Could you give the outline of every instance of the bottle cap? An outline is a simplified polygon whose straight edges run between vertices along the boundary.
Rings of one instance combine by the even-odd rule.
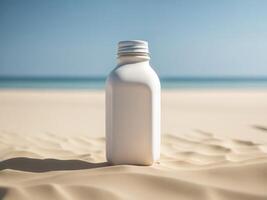
[[[148,42],[140,40],[129,40],[127,41],[120,41],[118,44],[118,55],[123,55],[134,54],[147,55],[149,54],[148,43]]]

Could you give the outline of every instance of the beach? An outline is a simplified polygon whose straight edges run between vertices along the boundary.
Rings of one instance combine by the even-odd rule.
[[[103,90],[70,90],[4,89],[0,90],[0,199],[62,199],[199,199],[211,200],[236,199],[267,199],[267,89],[249,89],[176,89],[162,90],[161,140],[161,159],[152,166],[135,166],[125,165],[111,166],[106,162],[105,153],[105,96]]]

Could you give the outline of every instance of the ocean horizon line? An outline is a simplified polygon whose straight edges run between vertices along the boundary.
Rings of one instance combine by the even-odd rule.
[[[249,81],[267,81],[267,75],[265,76],[237,76],[233,75],[231,76],[162,76],[158,78],[163,81],[175,81],[179,80],[184,81],[193,81],[191,80],[198,81]],[[96,75],[98,76],[0,76],[0,81],[13,80],[19,80],[24,81],[31,80],[35,81],[41,80],[39,81],[44,81],[48,80],[55,81],[59,80],[60,81],[69,80],[73,80],[73,81],[77,80],[82,81],[80,80],[91,81],[89,80],[96,81],[102,81],[106,80],[106,76],[100,76]]]
[[[0,88],[5,89],[104,89],[106,77],[104,76],[0,76]],[[164,76],[160,78],[162,89],[206,89],[239,88],[254,88],[252,89],[262,88],[267,89],[267,76],[248,77],[242,76],[188,76],[176,76],[178,77],[170,76]]]

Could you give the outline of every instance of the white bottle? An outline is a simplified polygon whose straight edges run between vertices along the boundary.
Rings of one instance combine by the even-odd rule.
[[[133,40],[129,41],[121,41],[118,45],[118,58],[117,56],[118,65],[109,75],[106,82],[106,156],[109,163],[116,164],[152,165],[154,161],[159,160],[160,154],[160,82],[158,77],[154,70],[151,67],[149,63],[150,58],[148,48],[148,43],[140,40]]]

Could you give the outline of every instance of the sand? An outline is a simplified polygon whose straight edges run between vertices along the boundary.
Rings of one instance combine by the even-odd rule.
[[[160,161],[149,167],[124,165],[116,166],[110,166],[105,159],[104,116],[104,91],[64,91],[0,90],[0,199],[94,199],[195,199],[200,200],[267,199],[267,90],[255,90],[186,90],[162,91],[162,136],[161,157]]]

